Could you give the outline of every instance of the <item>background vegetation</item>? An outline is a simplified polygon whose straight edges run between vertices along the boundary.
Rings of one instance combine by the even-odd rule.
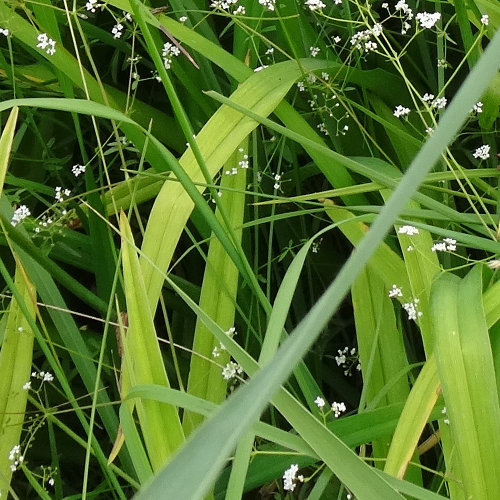
[[[499,209],[497,157],[500,96],[500,8],[494,0],[412,1],[231,0],[150,2],[130,1],[6,0],[0,3],[0,228],[0,270],[3,282],[0,327],[0,495],[5,498],[223,498],[478,499],[500,499],[499,329]]]

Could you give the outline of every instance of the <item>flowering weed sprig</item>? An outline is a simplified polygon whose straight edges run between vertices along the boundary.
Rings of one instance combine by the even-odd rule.
[[[42,33],[37,36],[37,40],[38,42],[36,46],[38,48],[45,51],[47,54],[51,56],[55,54],[56,50],[56,43],[53,39],[48,37],[47,33]]]

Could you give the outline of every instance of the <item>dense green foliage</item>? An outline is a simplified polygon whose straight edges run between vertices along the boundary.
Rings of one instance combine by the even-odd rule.
[[[22,2],[5,0],[0,1],[0,265],[3,305],[0,324],[0,495],[15,498],[309,498],[498,500],[500,488],[496,467],[500,460],[499,344],[500,292],[498,164],[500,91],[500,8],[495,0],[420,2],[261,0],[170,1],[167,5],[139,0]]]

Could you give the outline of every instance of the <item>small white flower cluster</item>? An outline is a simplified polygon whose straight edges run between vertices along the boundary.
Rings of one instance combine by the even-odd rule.
[[[212,357],[216,358],[220,356],[220,353],[226,350],[225,346],[223,343],[219,343],[219,346],[215,346],[212,351]],[[231,327],[226,331],[225,332],[226,335],[231,338],[236,335],[236,331],[235,327]]]
[[[314,403],[319,409],[323,409],[325,405],[326,404],[324,399],[321,397],[319,396],[318,395],[314,401]]]
[[[402,297],[403,295],[401,288],[399,287],[395,284],[393,284],[391,289],[389,290],[388,294],[389,298]]]
[[[222,376],[224,379],[228,381],[234,378],[235,378],[243,373],[241,366],[237,363],[233,361],[230,361],[223,367],[222,372]]]
[[[309,8],[309,10],[313,12],[319,10],[321,10],[327,6],[320,0],[306,0],[305,4],[304,5]]]
[[[403,304],[402,307],[404,308],[408,315],[408,319],[416,321],[418,317],[421,317],[423,313],[420,311],[418,311],[418,306],[419,300],[420,299],[416,298],[411,301]]]
[[[434,252],[456,251],[456,240],[452,238],[445,238],[440,242],[438,242],[434,243],[431,249]]]
[[[227,175],[237,175],[238,173],[238,167],[244,170],[248,169],[249,167],[249,162],[248,155],[246,154],[242,154],[242,159],[238,161],[238,166],[234,166],[229,170],[225,170],[224,174]],[[243,152],[243,148],[240,148],[238,151]]]
[[[122,36],[124,27],[121,23],[116,23],[118,24],[114,25],[111,31],[112,34],[115,39],[119,39]]]
[[[446,105],[448,100],[444,97],[440,97],[436,98],[435,97],[434,95],[429,93],[425,93],[422,98],[423,102],[430,103],[431,107],[435,109],[443,109]]]
[[[321,48],[312,46],[309,48],[311,57],[315,58],[319,53]]]
[[[423,12],[416,14],[416,20],[422,27],[426,29],[430,29],[435,26],[440,19],[442,15],[438,12],[431,13]]]
[[[259,4],[267,8],[268,11],[274,11],[275,9],[275,0],[259,0]]]
[[[41,380],[43,382],[52,382],[54,379],[53,375],[49,372],[44,371],[36,372],[35,371],[31,373],[31,377],[34,378]]]
[[[85,172],[86,168],[86,166],[85,165],[75,164],[77,165],[73,165],[72,170],[73,175],[76,177],[77,177]]]
[[[474,113],[479,114],[483,112],[483,103],[480,101],[478,101],[473,107],[471,111],[471,113]]]
[[[341,414],[347,411],[347,409],[344,402],[339,402],[341,403],[335,402],[334,401],[331,405],[331,409],[333,413],[335,418],[339,418]],[[322,397],[318,396],[317,396],[314,402],[319,409],[322,411],[326,404],[325,401]]]
[[[488,26],[489,22],[489,16],[487,14],[483,14],[481,17],[480,21],[482,25],[487,26]]]
[[[14,473],[23,462],[25,457],[21,454],[21,450],[20,445],[14,445],[14,447],[10,450],[9,455],[8,457],[9,461],[13,462],[10,466],[10,470]]]
[[[478,158],[482,160],[487,160],[490,156],[490,149],[491,149],[489,145],[483,145],[479,147],[478,147],[473,154],[473,157],[477,159]]]
[[[402,25],[401,34],[405,35],[411,27],[410,21],[412,20],[414,16],[413,11],[408,5],[405,0],[399,0],[395,6],[395,12],[397,12],[401,18]],[[388,4],[385,4],[386,8],[388,8]],[[384,6],[384,4],[381,5]]]
[[[347,346],[342,349],[338,349],[338,354],[335,358],[337,365],[343,368],[345,376],[352,376],[352,370],[355,365],[357,371],[361,371],[361,366],[358,360],[357,352],[356,348],[350,348]]]
[[[298,464],[292,464],[289,468],[284,471],[283,478],[283,489],[286,491],[294,491],[296,485],[296,481],[304,482],[304,479],[302,475],[296,476],[299,469]]]
[[[41,228],[46,228],[51,225],[52,225],[54,221],[51,216],[47,217],[46,215],[42,215],[42,220],[39,220],[38,225],[38,226],[34,228],[34,233],[39,233],[41,230]],[[66,215],[66,210],[62,210],[62,215]]]
[[[86,4],[86,10],[89,12],[95,13],[96,12],[96,8],[100,7],[101,5],[96,2],[99,0],[88,0]]]
[[[58,186],[55,189],[55,197],[56,201],[60,203],[64,201],[64,197],[68,198],[71,194],[71,190],[67,189],[62,190],[62,187]]]
[[[488,264],[487,264],[490,269],[495,269],[493,270],[500,269],[500,260],[496,259],[493,259],[489,261]]]
[[[38,42],[36,46],[36,47],[46,51],[45,52],[49,55],[54,55],[56,51],[55,47],[56,43],[53,39],[48,37],[46,33],[42,33],[37,36],[37,40]]]
[[[165,69],[170,69],[173,59],[173,57],[178,57],[180,54],[180,49],[171,43],[167,42],[163,45],[162,54]]]
[[[0,34],[5,35],[3,36],[8,37],[10,33],[8,29],[6,28],[0,28]]]
[[[355,33],[351,38],[350,42],[355,48],[361,52],[371,52],[376,50],[378,46],[376,41],[372,40],[372,37],[377,38],[381,35],[383,29],[381,24],[377,23],[372,28]]]
[[[441,411],[442,414],[446,416],[446,418],[443,419],[443,423],[447,425],[451,424],[450,423],[449,419],[447,418],[447,409],[448,408],[444,407],[443,408]]]
[[[339,418],[340,414],[346,412],[346,407],[344,403],[343,402],[337,403],[339,402],[333,402],[332,405],[332,409],[335,418]]]
[[[220,10],[236,15],[245,15],[246,11],[244,6],[236,6],[239,0],[212,0],[211,5],[212,8],[220,9]]]
[[[405,234],[409,236],[412,236],[416,234],[419,234],[419,230],[417,227],[410,225],[404,225],[400,227],[399,226],[398,233],[401,234]]]
[[[31,215],[30,211],[26,205],[20,205],[14,212],[11,221],[11,225],[15,227],[15,226],[27,217]]]
[[[397,118],[398,118],[406,116],[410,113],[410,109],[401,105],[397,105],[394,110],[393,115]]]
[[[327,131],[326,125],[324,122],[320,122],[317,126],[318,130],[326,136],[330,135],[329,134],[328,129]]]
[[[53,375],[49,372],[44,371],[36,372],[35,371],[31,373],[31,378],[34,378],[39,380],[43,383],[44,382],[52,382],[54,379]],[[31,379],[24,384],[23,385],[23,390],[29,390],[31,387]]]
[[[273,186],[273,187],[275,190],[279,190],[281,187],[281,175],[279,174],[275,174],[274,176],[274,180],[275,182]]]

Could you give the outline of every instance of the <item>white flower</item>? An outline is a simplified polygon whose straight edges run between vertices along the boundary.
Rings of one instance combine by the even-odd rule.
[[[173,59],[173,57],[178,57],[180,54],[180,49],[176,46],[169,42],[165,42],[163,46],[162,51],[162,55],[165,69],[170,69]]]
[[[416,321],[417,317],[418,317],[422,316],[422,312],[418,311],[417,306],[418,306],[419,298],[414,298],[413,301],[406,303],[403,304],[403,308],[404,308],[408,315],[408,319]]]
[[[341,403],[333,402],[332,405],[332,409],[334,413],[335,418],[339,418],[340,414],[345,412],[346,411],[346,407],[344,403],[342,401]]]
[[[29,381],[22,385],[23,390],[29,390],[31,387],[31,381]]]
[[[293,464],[287,469],[286,469],[283,475],[283,486],[284,490],[289,491],[294,491],[296,485],[295,481],[297,479],[301,480],[301,477],[296,477],[299,468],[297,464]]]
[[[229,361],[224,367],[222,370],[222,375],[225,380],[229,380],[236,377],[237,375],[241,374],[243,370],[242,369],[240,365],[232,361]]]
[[[36,47],[46,51],[45,52],[49,55],[54,55],[55,53],[55,46],[56,42],[52,39],[48,37],[46,33],[42,33],[37,36],[38,43]]]
[[[491,149],[489,145],[483,145],[479,147],[478,147],[473,154],[474,159],[475,158],[480,158],[481,160],[485,160],[489,158],[490,156],[490,149]]]
[[[310,50],[310,54],[313,58],[317,56],[318,55],[320,51],[319,47],[315,47],[311,46],[309,50]]]
[[[319,396],[318,395],[314,401],[314,402],[318,407],[318,408],[322,409],[325,405],[325,403],[324,399]]]
[[[425,93],[422,99],[425,102],[429,102],[433,100],[435,96],[433,95],[435,94]]]
[[[444,238],[443,241],[446,245],[446,250],[449,251],[456,251],[456,240],[452,238]]]
[[[499,269],[500,267],[500,260],[496,259],[493,259],[489,261],[488,264],[487,264],[490,269]]]
[[[64,189],[63,191],[62,187],[58,186],[55,189],[55,198],[57,202],[63,202],[64,200],[64,196],[69,197],[71,194],[71,190],[67,189]]]
[[[410,113],[410,109],[401,105],[398,105],[394,110],[393,115],[398,118],[403,116],[403,117],[408,115]]]
[[[27,207],[26,205],[20,205],[14,212],[11,221],[11,225],[15,227],[16,225],[27,217],[31,215],[30,211]]]
[[[91,12],[94,13],[96,12],[96,8],[100,5],[97,4],[97,0],[88,0],[86,4],[86,10]]]
[[[487,14],[483,14],[485,15],[482,15],[480,21],[482,25],[487,26],[488,26],[489,22],[489,16]]]
[[[377,23],[372,27],[371,32],[374,35],[372,36],[378,37],[382,34],[383,28],[381,24],[379,23]]]
[[[479,101],[475,104],[474,105],[472,111],[473,112],[478,113],[476,114],[482,113],[483,109],[482,110],[483,104],[481,101]]]
[[[77,165],[73,165],[72,170],[73,175],[76,177],[85,172],[86,168],[86,166],[85,165],[75,164]]]
[[[308,7],[310,11],[313,11],[320,10],[326,7],[326,5],[320,0],[306,0],[305,5],[306,6]]]
[[[10,33],[8,29],[6,28],[0,28],[0,34],[1,34],[7,37],[8,35],[9,37],[9,33]]]
[[[412,9],[408,6],[405,0],[400,0],[396,3],[395,8],[396,12],[400,11],[405,15],[408,20],[411,20],[413,17],[413,13]]]
[[[259,0],[259,4],[266,7],[268,11],[274,11],[275,9],[275,0]]]
[[[422,12],[424,13],[417,13],[416,15],[416,19],[419,24],[423,27],[429,29],[433,27],[438,22],[442,15],[438,12],[432,13]]]
[[[188,20],[187,16],[182,16],[179,18],[179,22],[184,23]]]
[[[124,28],[122,24],[120,22],[113,27],[111,31],[115,39],[119,39],[122,35],[123,28]]]
[[[263,70],[264,69],[268,68],[268,65],[262,65],[260,66],[255,68],[254,71],[254,72],[258,72]]]
[[[8,458],[11,462],[13,462],[10,466],[10,471],[15,472],[20,464],[24,462],[24,457],[25,456],[21,455],[21,450],[20,445],[14,445],[12,449],[10,450]]]
[[[433,108],[442,109],[445,107],[447,103],[447,99],[444,97],[439,97],[441,98],[437,98],[432,102],[432,106]]]
[[[397,287],[397,285],[395,284],[393,284],[391,289],[390,289],[388,294],[389,298],[400,297],[402,297],[403,296],[401,288]]]
[[[452,238],[444,238],[443,241],[434,243],[431,249],[434,252],[456,251],[456,240]]]
[[[419,230],[417,227],[410,225],[404,225],[399,228],[398,231],[399,234],[408,234],[406,235],[412,236],[416,234],[419,234]]]
[[[361,51],[371,52],[377,49],[377,43],[371,40],[372,36],[378,37],[382,30],[381,25],[377,24],[371,29],[364,30],[356,33],[352,36],[350,41],[353,46],[357,49]]]

